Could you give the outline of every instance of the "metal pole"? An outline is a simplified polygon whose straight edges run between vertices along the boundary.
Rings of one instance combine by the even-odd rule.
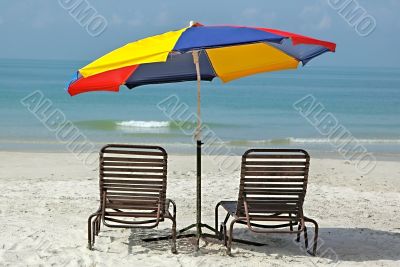
[[[199,60],[199,51],[193,51],[192,54],[194,63],[196,67],[197,79],[197,125],[195,135],[197,146],[197,200],[196,204],[197,214],[196,226],[197,230],[197,247],[198,249],[199,240],[202,234],[201,227],[201,144],[202,146],[201,139],[201,78]]]

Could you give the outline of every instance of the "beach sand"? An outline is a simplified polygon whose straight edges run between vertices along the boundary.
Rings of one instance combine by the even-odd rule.
[[[146,243],[139,240],[145,236],[169,233],[170,222],[162,223],[158,228],[151,230],[116,229],[103,227],[92,252],[87,249],[87,216],[98,208],[98,170],[94,167],[89,168],[71,154],[66,153],[0,152],[0,181],[1,185],[0,204],[0,266],[48,265],[63,266],[119,266],[123,265],[146,266],[277,266],[285,265],[306,266],[322,265],[357,266],[400,266],[400,163],[393,161],[379,161],[375,169],[367,175],[358,174],[353,164],[339,159],[324,159],[312,158],[308,190],[305,203],[305,214],[320,223],[320,243],[319,256],[311,257],[304,252],[304,243],[293,242],[295,235],[256,235],[239,226],[235,231],[235,237],[264,242],[267,246],[257,247],[233,243],[233,257],[225,256],[225,247],[216,241],[202,242],[200,252],[194,252],[190,239],[178,240],[178,255],[171,254],[169,241]],[[169,155],[167,196],[177,202],[178,229],[195,221],[195,156]],[[215,204],[222,199],[236,199],[239,185],[240,157],[231,158],[237,163],[236,167],[228,171],[221,171],[212,157],[206,155],[203,159],[203,221],[213,226]],[[310,224],[309,235],[313,231]]]

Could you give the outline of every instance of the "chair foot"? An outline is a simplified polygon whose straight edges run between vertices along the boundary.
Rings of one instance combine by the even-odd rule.
[[[176,224],[174,221],[173,225],[172,234],[172,240],[171,251],[173,254],[177,254],[176,243]]]
[[[221,206],[222,202],[223,201],[219,202],[218,202],[215,208],[215,234],[218,239],[218,240],[222,240],[224,237],[224,244],[226,247],[226,224],[228,221],[230,217],[230,215],[231,214],[227,213],[223,222],[221,222],[220,227],[218,232],[218,208]]]
[[[176,243],[176,233],[173,232],[172,236],[172,240],[171,251],[173,254],[177,254]]]
[[[308,250],[307,249],[307,253],[312,256],[315,257],[316,256],[315,252]]]
[[[215,235],[219,238],[217,239],[222,240],[220,239],[221,233],[221,231],[218,231],[218,209],[221,204],[221,202],[217,203],[217,204],[215,208],[215,218],[214,216],[215,222]]]
[[[98,216],[96,222],[97,222],[96,227],[97,225],[96,230],[96,235],[97,237],[99,233],[101,228],[99,227],[101,227],[101,223],[100,216]]]
[[[172,218],[170,218],[172,221],[172,227],[171,232],[172,232],[171,236],[172,242],[171,247],[171,251],[173,254],[177,254],[176,243],[177,236],[176,223],[176,205],[174,201],[170,200],[169,199],[169,203],[172,204],[173,211]]]
[[[172,247],[171,250],[172,255],[173,254],[177,254],[178,253],[176,247]]]
[[[194,245],[194,249],[196,252],[200,250],[200,239],[201,237],[200,236],[196,236],[196,240]]]
[[[98,233],[98,227],[96,223],[96,220],[98,220],[100,214],[99,213],[100,210],[98,210],[98,211],[90,215],[88,219],[88,249],[92,250],[93,249],[93,245],[95,241],[95,237]],[[92,223],[92,218],[94,217],[96,216],[95,220]]]
[[[300,242],[300,232],[298,232],[297,235],[296,242]],[[301,227],[301,223],[299,223],[298,226],[298,231],[300,231]]]
[[[227,244],[227,255],[230,255],[231,257],[231,250],[233,238],[233,228],[234,224],[238,221],[235,219],[231,221],[230,225],[229,234],[229,238]]]
[[[226,226],[225,224],[221,224],[221,226],[222,230],[221,230],[223,234],[223,239],[225,248],[227,245],[227,231]]]
[[[217,236],[218,240],[222,240],[224,238],[223,234],[224,232],[224,228],[222,222],[219,228],[219,231]]]
[[[312,251],[308,252],[313,256],[316,256],[317,248],[318,248],[317,243],[318,241],[319,227],[316,221],[312,219],[305,217],[305,221],[310,222],[314,224],[314,234],[313,243],[313,247]]]
[[[304,226],[304,236],[305,248],[308,249],[308,235],[306,226]]]

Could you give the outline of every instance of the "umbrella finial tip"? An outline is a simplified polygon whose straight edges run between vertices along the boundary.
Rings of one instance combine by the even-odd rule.
[[[189,23],[189,27],[191,27],[204,26],[202,24],[196,21],[191,20]]]

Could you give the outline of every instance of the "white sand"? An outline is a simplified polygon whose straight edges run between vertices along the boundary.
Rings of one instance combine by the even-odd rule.
[[[242,228],[235,230],[235,236],[266,243],[265,247],[256,247],[238,244],[233,245],[233,257],[226,256],[224,247],[217,242],[202,243],[200,252],[194,253],[189,240],[178,240],[178,255],[171,254],[169,242],[145,243],[139,240],[142,236],[169,233],[170,223],[164,223],[154,230],[136,230],[103,228],[96,242],[94,251],[87,250],[87,217],[98,207],[98,183],[97,170],[87,168],[70,153],[32,153],[0,152],[0,266],[48,265],[63,266],[118,266],[122,265],[141,266],[271,266],[291,265],[310,266],[316,265],[365,266],[400,266],[400,163],[380,161],[372,173],[362,176],[356,172],[354,166],[341,160],[325,159],[312,159],[309,186],[305,204],[305,215],[316,219],[320,225],[320,235],[323,245],[319,250],[319,257],[312,257],[305,254],[303,244],[293,242],[294,235],[254,235]],[[191,156],[169,156],[168,197],[176,201],[178,208],[178,229],[194,222],[195,216],[195,158]],[[203,184],[203,220],[212,225],[214,221],[213,213],[215,204],[221,199],[236,199],[239,180],[239,158],[235,158],[238,167],[234,170],[221,172],[209,157],[204,157]]]

